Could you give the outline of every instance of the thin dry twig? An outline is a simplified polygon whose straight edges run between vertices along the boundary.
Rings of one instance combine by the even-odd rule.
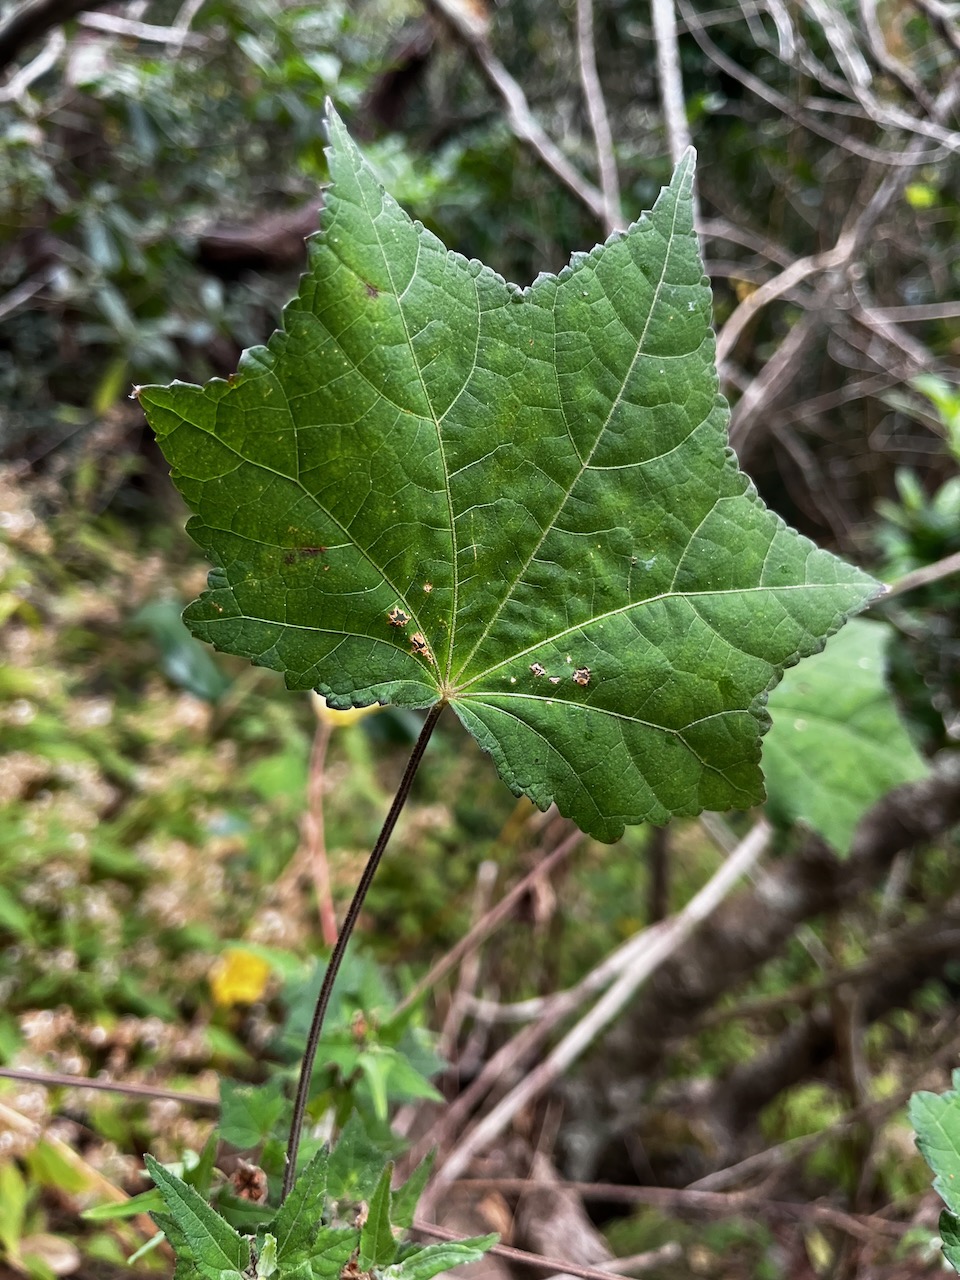
[[[954,1036],[938,1050],[926,1058],[922,1070],[907,1084],[881,1101],[850,1110],[817,1132],[788,1140],[759,1152],[722,1169],[713,1172],[689,1184],[687,1191],[719,1191],[774,1168],[781,1168],[807,1156],[821,1144],[856,1126],[865,1125],[876,1128],[897,1112],[924,1081],[930,1077],[931,1072],[954,1064],[960,1045],[960,1036]]]
[[[671,159],[675,166],[691,143],[683,90],[674,0],[651,0],[651,15],[654,34],[661,102]]]
[[[895,1222],[877,1215],[847,1213],[832,1206],[770,1199],[750,1191],[728,1193],[684,1188],[637,1186],[610,1183],[564,1182],[559,1186],[585,1201],[595,1200],[611,1203],[652,1205],[667,1211],[726,1216],[760,1211],[780,1218],[813,1220],[834,1226],[861,1239],[873,1239],[878,1232],[893,1237],[901,1237],[914,1224]],[[505,1194],[522,1194],[530,1189],[530,1181],[521,1178],[458,1179],[450,1188],[454,1192],[500,1191]],[[616,1259],[607,1264],[608,1270],[624,1271],[630,1259]]]
[[[78,18],[79,25],[106,33],[152,43],[157,43],[175,46],[179,49],[186,45],[199,48],[206,47],[207,41],[205,37],[182,29],[176,26],[162,26],[134,20],[107,13],[81,13]]]
[[[923,566],[904,575],[891,585],[882,599],[887,599],[931,584],[944,578],[960,572],[960,551],[929,565]]]
[[[960,26],[957,22],[955,10],[941,0],[912,0],[914,6],[926,15],[944,38],[960,54]]]
[[[303,818],[303,841],[313,880],[323,940],[326,946],[333,947],[337,939],[338,929],[332,894],[330,873],[325,841],[325,829],[323,805],[326,757],[333,729],[332,721],[321,716],[318,720],[310,757],[306,808]]]
[[[91,10],[103,4],[106,0],[27,0],[7,15],[0,25],[0,73],[15,61],[21,52],[34,41],[42,38],[54,29],[60,27],[81,12]]]
[[[710,1010],[696,1020],[695,1029],[700,1031],[735,1020],[763,1017],[790,1008],[803,1008],[839,987],[867,982],[903,954],[902,942],[895,931],[884,944],[875,946],[867,960],[859,964],[825,973],[816,981],[796,985],[774,996],[747,999],[736,1005]],[[910,939],[910,953],[915,954],[943,950],[946,945],[960,945],[960,931],[948,930],[946,936],[938,934]]]
[[[473,1156],[498,1137],[520,1109],[541,1093],[571,1066],[617,1015],[643,982],[678,949],[696,928],[719,904],[745,872],[754,865],[768,845],[772,829],[762,817],[718,871],[677,916],[664,924],[653,944],[642,951],[637,962],[619,977],[593,1007],[561,1040],[551,1053],[458,1142],[457,1146],[434,1176],[432,1187],[434,1193],[461,1174]]]
[[[470,1004],[480,973],[481,940],[475,948],[466,955],[461,966],[457,986],[442,1028],[438,1044],[438,1052],[442,1058],[450,1058],[465,1017],[470,1010]],[[489,902],[498,873],[498,867],[495,861],[487,859],[482,862],[478,869],[471,914],[474,924],[488,915]]]
[[[135,1083],[109,1080],[97,1077],[91,1078],[64,1073],[47,1072],[23,1068],[1,1067],[0,1077],[51,1088],[64,1087],[96,1090],[152,1099],[168,1100],[209,1111],[219,1111],[219,1099],[194,1094]]]
[[[877,0],[858,0],[859,11],[872,56],[879,66],[909,94],[913,97],[925,112],[931,113],[933,109],[933,100],[922,83],[908,66],[893,56],[886,43],[877,14]]]
[[[579,70],[596,150],[604,208],[603,222],[605,234],[609,235],[623,226],[619,181],[611,128],[597,68],[594,29],[593,0],[577,0],[577,42]]]
[[[4,86],[0,87],[0,102],[19,101],[34,82],[54,67],[66,48],[66,38],[61,28],[57,28],[51,31],[39,53],[25,66],[15,73]],[[19,290],[15,289],[8,295],[8,299],[19,294]],[[8,303],[2,315],[13,308]],[[21,298],[16,305],[27,299]],[[34,289],[27,297],[38,291]]]
[[[831,250],[795,260],[775,277],[761,285],[744,299],[732,313],[717,336],[717,363],[721,366],[728,360],[745,329],[761,309],[790,291],[803,281],[814,275],[844,266],[849,260],[855,247],[853,234],[845,230]]]
[[[914,167],[918,165],[937,162],[947,157],[949,149],[942,146],[921,151],[913,148],[912,144],[902,151],[886,150],[863,142],[852,135],[833,128],[812,114],[799,108],[787,97],[742,67],[720,49],[706,32],[704,24],[686,0],[677,0],[687,28],[705,54],[722,70],[784,116],[843,150],[888,167]],[[924,124],[911,118],[922,130]]]
[[[585,839],[579,830],[574,830],[549,853],[507,893],[499,903],[483,916],[453,948],[437,961],[399,1004],[395,1012],[397,1016],[406,1010],[437,983],[467,955],[479,945],[510,916],[517,902],[521,900],[538,878],[549,874]]]
[[[501,1257],[549,1272],[576,1276],[584,1280],[620,1280],[620,1273],[575,1263],[561,1259],[553,1258],[504,1245],[497,1244],[489,1252]],[[426,1235],[449,1241],[458,1241],[462,1238],[457,1232],[448,1230],[427,1222],[418,1217],[414,1221],[414,1230]],[[636,1254],[630,1261],[635,1265],[641,1256]]]

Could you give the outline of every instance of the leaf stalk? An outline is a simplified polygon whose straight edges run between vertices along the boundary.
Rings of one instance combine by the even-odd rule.
[[[299,1077],[286,1153],[281,1203],[286,1199],[295,1181],[297,1160],[314,1064],[325,1018],[335,982],[364,902],[400,813],[407,799],[427,745],[446,702],[441,700],[430,709],[409,759],[395,796],[348,908],[327,967],[317,1000],[305,1048]]]

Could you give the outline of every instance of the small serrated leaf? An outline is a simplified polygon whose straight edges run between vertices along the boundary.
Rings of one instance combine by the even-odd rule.
[[[268,1229],[276,1238],[279,1258],[281,1262],[297,1251],[303,1249],[309,1250],[316,1238],[322,1223],[327,1182],[328,1153],[326,1149],[320,1149],[300,1172],[289,1194]]]
[[[960,1093],[956,1088],[940,1094],[922,1090],[912,1095],[909,1105],[909,1117],[915,1131],[918,1148],[936,1176],[933,1185],[949,1210],[960,1217]]]
[[[369,1204],[367,1216],[360,1230],[360,1242],[359,1265],[363,1271],[370,1271],[374,1268],[382,1269],[393,1262],[397,1251],[397,1242],[394,1236],[391,1221],[391,1181],[393,1166],[389,1163],[384,1169]]]
[[[220,1133],[224,1140],[242,1151],[260,1146],[271,1134],[274,1126],[286,1107],[282,1080],[275,1076],[262,1085],[242,1085],[225,1078],[221,1085]]]
[[[250,1246],[192,1187],[173,1175],[148,1154],[145,1163],[167,1206],[168,1214],[154,1215],[157,1222],[167,1234],[178,1255],[183,1252],[183,1241],[187,1246],[198,1275],[207,1280],[233,1280],[250,1266]],[[177,1229],[171,1234],[169,1229],[172,1225]]]
[[[488,1249],[499,1241],[497,1233],[455,1242],[447,1242],[427,1245],[406,1256],[403,1261],[385,1269],[383,1273],[383,1280],[428,1280],[442,1272],[455,1267],[478,1261]]]
[[[384,1163],[384,1153],[369,1137],[362,1121],[356,1112],[352,1112],[343,1128],[336,1144],[330,1154],[327,1172],[327,1193],[330,1199],[357,1202],[370,1197],[376,1188]]]
[[[943,1255],[956,1271],[960,1271],[960,1219],[945,1208],[941,1213],[938,1225],[942,1243]]]
[[[359,1232],[356,1228],[333,1227],[322,1227],[310,1249],[304,1256],[310,1267],[315,1280],[338,1280],[346,1264],[359,1248]],[[283,1275],[286,1280],[288,1268],[300,1265],[303,1260],[298,1252],[292,1259],[285,1260]]]
[[[436,1153],[432,1151],[416,1168],[404,1184],[393,1193],[392,1216],[394,1224],[400,1228],[409,1229],[412,1225],[418,1203],[431,1173]]]

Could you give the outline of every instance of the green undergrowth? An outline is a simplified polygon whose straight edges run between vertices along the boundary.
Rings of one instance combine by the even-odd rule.
[[[0,475],[4,524],[0,546],[0,613],[5,625],[0,671],[0,1065],[117,1079],[214,1097],[233,1099],[234,1134],[282,1148],[289,1111],[280,1096],[295,1064],[324,954],[309,874],[295,875],[311,746],[318,721],[310,696],[290,697],[276,675],[206,651],[181,626],[179,612],[206,572],[175,525],[135,522],[110,506],[117,478],[115,459],[93,440],[65,483],[9,468]],[[356,1107],[373,1133],[384,1128],[386,1106],[427,1093],[440,1066],[418,1005],[398,1024],[390,1016],[404,987],[469,926],[478,865],[492,858],[501,890],[535,864],[537,849],[569,828],[547,824],[499,787],[478,750],[451,721],[440,736],[367,907],[364,952],[345,973],[326,1048],[334,1065],[315,1079],[315,1111],[332,1104],[341,1121]],[[204,1150],[213,1115],[173,1103],[0,1082],[0,1104],[50,1119],[68,1147],[83,1147],[82,1168],[72,1182],[55,1160],[37,1161],[31,1142],[16,1143],[9,1152],[27,1165],[0,1161],[11,1187],[10,1241],[51,1233],[50,1193],[79,1209],[94,1201],[97,1174],[132,1194],[142,1189],[139,1149],[176,1162]],[[631,833],[614,857],[587,841],[559,877],[577,908],[564,922],[553,900],[533,895],[520,912],[526,926],[502,939],[495,970],[512,999],[575,980],[606,951],[610,930],[625,937],[643,917],[646,891],[637,864],[644,833]],[[335,729],[328,752],[324,809],[335,902],[343,909],[418,725],[412,713],[387,710]],[[117,1265],[143,1241],[133,1224],[120,1221],[79,1230],[84,1256]],[[395,967],[395,980],[386,983],[378,965]]]

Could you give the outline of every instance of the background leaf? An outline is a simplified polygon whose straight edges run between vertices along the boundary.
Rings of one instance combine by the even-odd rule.
[[[928,769],[903,725],[885,681],[885,652],[890,633],[884,624],[855,619],[829,642],[825,651],[797,669],[789,671],[768,701],[773,725],[764,745],[763,759],[766,785],[774,812],[790,821],[803,820],[826,838],[838,850],[845,853],[860,817],[893,786],[924,777]]]
[[[960,1271],[960,1219],[948,1210],[942,1210],[939,1221],[939,1229],[941,1237],[944,1257],[953,1266],[955,1270]]]
[[[389,1265],[397,1254],[397,1244],[394,1238],[391,1223],[391,1196],[390,1185],[393,1167],[387,1164],[382,1173],[370,1202],[367,1215],[360,1232],[360,1243],[359,1264],[362,1270],[367,1271]]]
[[[427,1245],[409,1254],[399,1263],[386,1269],[384,1273],[385,1280],[430,1280],[441,1272],[459,1266],[478,1261],[489,1248],[498,1242],[499,1236],[494,1233],[486,1236],[467,1239],[462,1241]]]
[[[344,1200],[356,1203],[371,1196],[377,1187],[384,1164],[384,1153],[373,1142],[368,1135],[362,1121],[356,1112],[351,1112],[333,1150],[330,1154],[327,1176],[327,1193],[330,1199],[337,1201]]]

